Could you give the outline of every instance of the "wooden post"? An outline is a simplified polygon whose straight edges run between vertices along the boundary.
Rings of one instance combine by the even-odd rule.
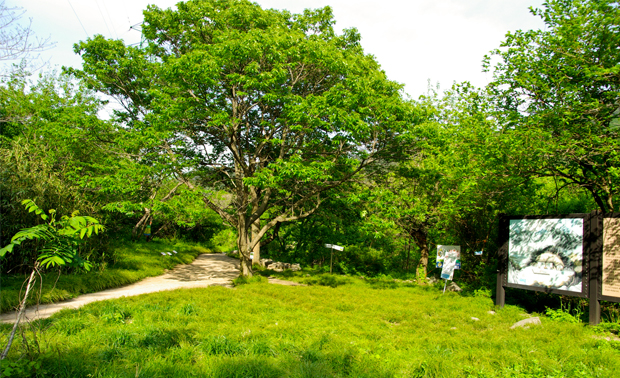
[[[329,249],[331,250],[330,267],[330,274],[333,274],[333,246]]]
[[[496,296],[496,305],[503,308],[505,304],[505,293],[504,284],[508,266],[508,255],[509,221],[504,214],[500,214],[499,220],[498,239],[498,266],[497,273]]]
[[[583,260],[588,262],[588,270],[587,274],[589,305],[589,323],[592,325],[599,325],[601,312],[599,297],[601,275],[601,262],[603,227],[603,216],[601,212],[592,211],[587,219],[589,228],[586,235],[587,239],[586,248],[587,257]],[[585,273],[583,278],[586,279]]]
[[[497,276],[496,297],[496,306],[503,307],[504,307],[505,303],[505,290],[503,286],[504,276],[504,275],[501,271],[501,269],[497,269]]]

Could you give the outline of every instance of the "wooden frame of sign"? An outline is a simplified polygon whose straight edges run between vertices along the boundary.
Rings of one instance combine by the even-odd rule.
[[[505,287],[545,292],[576,297],[589,298],[589,319],[591,324],[598,324],[600,320],[600,300],[620,302],[620,213],[606,214],[593,212],[563,215],[530,216],[516,215],[500,215],[498,239],[499,253],[496,295],[496,304],[502,308],[505,303]],[[582,232],[578,233],[580,222],[582,226]],[[581,256],[579,256],[579,243],[581,247]],[[547,232],[550,236],[545,238]]]

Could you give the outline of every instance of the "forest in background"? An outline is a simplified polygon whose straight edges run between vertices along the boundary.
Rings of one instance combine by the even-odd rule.
[[[30,75],[25,64],[3,75],[0,94],[0,246],[7,245],[15,232],[42,222],[38,216],[26,212],[20,202],[30,198],[43,210],[69,215],[75,211],[99,219],[108,231],[84,240],[79,246],[79,256],[101,270],[115,259],[110,241],[139,239],[152,221],[153,237],[185,239],[207,245],[228,243],[239,251],[244,275],[252,275],[249,253],[282,261],[324,267],[330,262],[326,242],[346,247],[336,255],[336,272],[365,275],[411,273],[423,278],[432,273],[436,244],[462,245],[462,268],[459,279],[489,286],[496,270],[498,214],[558,214],[617,210],[620,64],[620,12],[617,1],[549,1],[532,14],[545,20],[546,30],[515,31],[485,59],[485,67],[493,73],[494,81],[484,89],[462,82],[445,91],[430,87],[427,93],[414,100],[405,96],[400,85],[389,80],[372,56],[365,55],[355,28],[338,35],[333,29],[334,20],[329,7],[297,14],[265,9],[246,1],[204,1],[181,2],[176,10],[146,9],[142,46],[130,46],[98,36],[76,44],[75,51],[83,57],[83,68]],[[2,274],[28,272],[41,253],[42,244],[27,241],[0,259]],[[112,119],[100,118],[101,108],[118,103]]]

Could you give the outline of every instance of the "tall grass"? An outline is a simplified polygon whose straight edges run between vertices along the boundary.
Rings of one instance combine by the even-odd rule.
[[[613,377],[620,368],[620,343],[600,338],[590,326],[561,322],[543,317],[541,326],[510,329],[511,324],[523,319],[523,310],[513,306],[495,310],[492,300],[481,293],[477,296],[464,296],[449,292],[443,295],[438,287],[421,287],[410,284],[387,285],[350,278],[331,287],[332,279],[311,276],[314,286],[289,287],[258,282],[238,286],[234,289],[219,287],[171,291],[93,303],[78,310],[66,310],[38,323],[41,354],[30,355],[39,367],[28,368],[31,375],[66,377],[262,377],[465,377],[477,378],[498,377]],[[28,363],[27,354],[22,340],[18,340],[8,359],[15,365]],[[30,331],[25,331],[27,341],[33,339]],[[0,328],[6,335],[9,326]]]
[[[73,298],[81,294],[90,293],[134,283],[147,277],[161,275],[166,269],[170,269],[179,264],[186,264],[191,262],[201,253],[208,253],[208,250],[198,245],[184,242],[155,239],[151,242],[128,242],[112,246],[117,257],[115,263],[101,270],[84,273],[62,274],[55,272],[49,272],[38,278],[36,295],[32,295],[29,301],[30,306],[38,301],[43,304]],[[0,279],[1,294],[0,299],[0,312],[5,312],[11,310],[19,304],[19,293],[26,278],[22,275],[2,275]],[[170,252],[175,249],[178,253],[171,256],[162,256],[160,252]]]

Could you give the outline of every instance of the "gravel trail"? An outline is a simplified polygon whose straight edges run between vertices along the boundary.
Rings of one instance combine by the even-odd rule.
[[[201,254],[190,264],[177,266],[172,270],[160,276],[150,277],[130,285],[94,293],[81,295],[75,298],[57,303],[28,307],[22,320],[32,320],[40,318],[46,318],[65,308],[78,308],[86,304],[96,301],[125,297],[173,289],[204,287],[216,285],[230,287],[232,280],[239,276],[239,261],[224,254]],[[17,315],[17,311],[0,314],[0,323],[13,323]]]

